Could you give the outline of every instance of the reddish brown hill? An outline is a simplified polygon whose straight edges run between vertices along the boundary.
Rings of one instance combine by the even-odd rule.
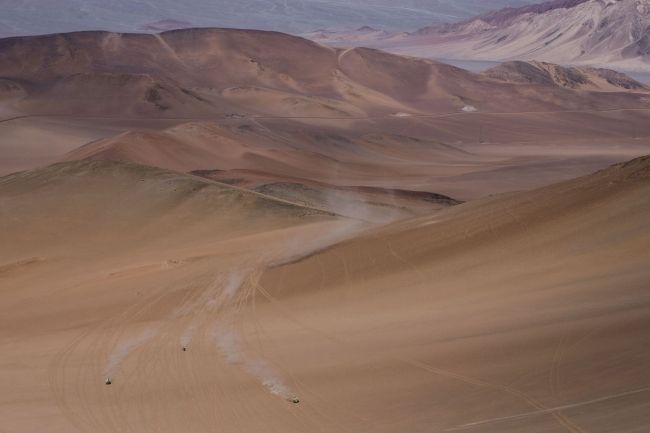
[[[238,113],[292,116],[339,117],[362,117],[368,114],[387,114],[406,111],[422,113],[460,111],[468,104],[482,110],[504,111],[549,110],[571,107],[608,108],[614,105],[639,106],[638,98],[567,93],[551,86],[543,91],[528,88],[529,82],[499,83],[449,65],[362,48],[343,51],[325,47],[302,38],[274,32],[222,29],[188,29],[166,32],[158,35],[87,32],[5,39],[0,40],[0,78],[18,84],[24,91],[24,96],[11,107],[16,111],[31,114],[64,114],[193,118]]]

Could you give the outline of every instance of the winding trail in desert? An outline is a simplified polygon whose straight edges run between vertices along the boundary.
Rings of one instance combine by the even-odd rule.
[[[162,287],[113,317],[104,320],[75,337],[73,341],[55,356],[48,369],[51,387],[58,406],[73,426],[94,431],[135,431],[176,428],[183,428],[169,411],[146,398],[165,382],[181,388],[183,393],[194,400],[198,395],[201,402],[187,411],[208,429],[212,422],[221,425],[218,413],[213,410],[220,405],[237,405],[236,417],[255,417],[258,407],[237,396],[251,386],[264,390],[261,400],[276,399],[288,405],[298,398],[289,372],[265,359],[263,349],[254,341],[245,341],[240,330],[245,327],[260,327],[254,314],[243,315],[242,310],[250,303],[255,304],[257,281],[265,268],[300,259],[362,230],[364,225],[356,221],[347,221],[328,228],[329,234],[298,233],[297,243],[289,245],[283,240],[269,242],[263,253],[244,252],[226,260],[229,271],[211,272],[198,280],[197,287],[186,291],[174,306],[168,300],[170,287]],[[244,381],[236,388],[218,386],[220,382],[230,382],[234,377]],[[196,359],[209,358],[210,377],[206,378],[202,359],[196,366]],[[106,377],[113,381],[109,388],[101,385]],[[84,358],[84,364],[80,366],[73,360]],[[217,384],[206,388],[206,379]],[[218,263],[214,263],[215,268],[224,268]]]
[[[21,290],[4,291],[2,348],[5,359],[2,380],[15,387],[2,404],[6,432],[26,424],[20,413],[50,418],[51,431],[79,430],[104,432],[257,430],[284,431],[391,431],[396,422],[415,430],[510,431],[605,432],[614,424],[636,423],[649,403],[643,359],[647,354],[646,245],[648,159],[644,158],[582,178],[530,192],[508,194],[453,207],[428,216],[375,226],[189,176],[122,163],[72,162],[3,178],[0,188],[16,197],[2,207],[5,224],[18,227],[45,211],[50,221],[2,261],[2,280]],[[18,191],[48,180],[34,210],[27,209]],[[118,199],[138,204],[90,221],[85,215]],[[56,191],[77,191],[71,204],[74,214],[56,207]],[[141,221],[149,221],[143,231],[124,231],[121,221]],[[169,197],[186,197],[163,214],[158,213]],[[141,202],[140,194],[157,190],[161,201]],[[602,374],[611,370],[626,370],[630,376],[615,376]],[[15,399],[35,393],[46,397],[38,400]],[[536,247],[550,242],[556,246],[551,253]],[[605,260],[609,266],[595,273],[592,266]],[[245,215],[256,224],[234,224]],[[60,271],[71,266],[84,271],[71,274]],[[40,251],[38,260],[17,259],[34,255],[29,251]],[[172,222],[177,229],[162,237]],[[15,229],[3,236],[22,236]]]

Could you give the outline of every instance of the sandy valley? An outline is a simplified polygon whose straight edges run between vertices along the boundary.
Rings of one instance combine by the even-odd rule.
[[[618,72],[588,67],[565,67],[542,62],[506,62],[479,74],[438,62],[363,48],[333,48],[283,33],[221,29],[189,29],[152,35],[88,32],[0,39],[0,433],[299,432],[638,433],[650,426],[650,144],[650,88]]]

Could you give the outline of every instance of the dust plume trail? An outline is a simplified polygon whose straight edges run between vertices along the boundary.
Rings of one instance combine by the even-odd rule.
[[[240,270],[235,271],[231,271],[228,275],[224,283],[221,291],[212,299],[208,301],[208,306],[212,308],[219,308],[229,301],[232,300],[239,289],[242,285],[246,277],[247,272]]]
[[[228,364],[239,365],[255,378],[271,393],[293,402],[298,401],[289,387],[275,369],[265,360],[246,353],[243,347],[240,335],[233,326],[234,315],[238,312],[234,311],[222,310],[226,317],[222,316],[213,330],[212,335],[219,350]],[[304,257],[348,238],[367,226],[366,221],[348,220],[344,222],[339,221],[331,226],[320,235],[309,238],[292,239],[282,243],[274,248],[268,249],[258,258],[258,266],[263,267],[275,266]],[[246,282],[253,269],[249,268],[231,271],[223,281],[222,290],[208,302],[211,309],[220,309],[239,299],[237,295]]]
[[[175,315],[180,316],[187,316],[193,313],[204,308],[211,311],[217,311],[234,298],[238,290],[242,285],[248,273],[241,270],[236,270],[229,273],[225,280],[222,275],[219,275],[198,299],[191,304],[181,306]],[[180,338],[181,347],[187,347],[190,343],[197,326],[196,324],[197,318],[194,316]]]
[[[151,339],[157,334],[157,330],[150,328],[142,331],[134,337],[120,342],[114,348],[110,355],[106,366],[104,370],[104,376],[108,378],[114,376],[122,362],[127,358],[130,353]]]
[[[291,399],[295,398],[288,387],[281,378],[266,361],[259,359],[254,359],[244,353],[241,347],[241,341],[238,333],[228,325],[216,327],[214,331],[214,337],[218,347],[229,364],[237,364],[241,365],[252,375],[259,380],[262,385],[271,393],[286,399]]]
[[[305,237],[287,240],[274,248],[267,249],[263,258],[266,267],[270,268],[279,266],[296,261],[300,260],[333,245],[346,240],[370,226],[366,221],[348,220],[346,221],[339,221],[332,223],[325,229],[321,235],[309,238]]]
[[[225,327],[216,327],[214,331],[214,337],[218,347],[229,364],[241,364],[243,360],[240,345],[239,335],[234,330],[224,326]]]
[[[183,334],[181,335],[180,340],[181,347],[186,348],[190,343],[195,330],[195,326],[192,322],[185,330]]]
[[[272,394],[280,396],[286,399],[292,398],[293,396],[289,389],[281,379],[265,361],[261,360],[255,361],[247,361],[247,368],[252,374],[258,378],[261,382]]]

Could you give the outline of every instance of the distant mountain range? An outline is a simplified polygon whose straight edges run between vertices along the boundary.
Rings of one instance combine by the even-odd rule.
[[[168,30],[173,28],[196,27],[224,27],[274,30],[293,33],[302,33],[318,29],[339,30],[355,28],[365,25],[382,28],[391,31],[404,31],[429,25],[434,22],[455,22],[491,10],[507,6],[517,6],[534,3],[534,0],[405,0],[398,2],[387,0],[357,0],[345,2],[329,0],[159,0],[153,1],[133,0],[0,0],[0,36],[42,34],[86,30],[103,30],[123,32]]]
[[[312,38],[321,42],[337,45],[356,45],[360,39],[365,44],[399,53],[432,58],[487,60],[500,61],[517,59],[522,60],[538,60],[564,64],[579,64],[604,65],[625,70],[650,71],[650,0],[556,0],[517,8],[507,8],[491,12],[454,24],[435,24],[411,33],[370,33],[366,28],[347,33],[311,34]]]
[[[589,68],[566,68],[539,62],[509,62],[479,75],[435,61],[405,57],[367,48],[333,49],[302,38],[277,32],[224,29],[189,29],[169,31],[154,35],[99,32],[79,32],[53,35],[7,38],[0,40],[0,100],[5,108],[23,115],[74,115],[180,118],[208,118],[245,115],[308,116],[327,118],[362,118],[414,114],[510,111],[548,111],[572,109],[646,108],[649,89],[621,74]]]

